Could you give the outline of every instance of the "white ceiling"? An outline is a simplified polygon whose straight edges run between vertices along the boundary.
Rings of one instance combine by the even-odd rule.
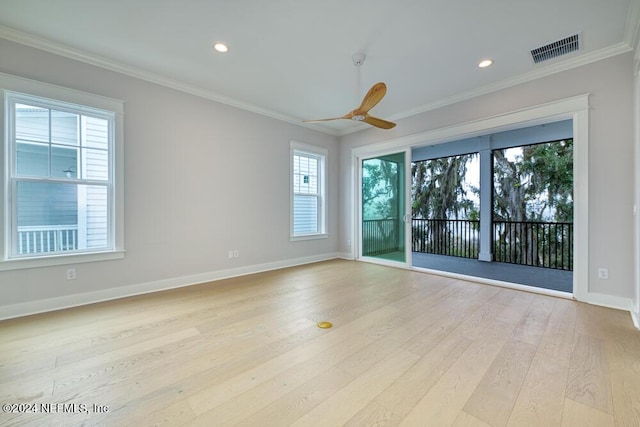
[[[234,0],[108,0],[0,0],[0,36],[111,68],[290,122],[342,115],[355,108],[370,85],[383,80],[389,88],[386,96],[370,113],[381,118],[396,120],[434,107],[626,51],[634,44],[640,19],[638,0]],[[581,31],[582,50],[536,65],[531,59],[530,50]],[[334,134],[344,134],[362,128],[361,124],[344,120],[309,126]],[[350,57],[357,51],[368,55],[362,67],[362,90],[356,97],[356,69]],[[225,41],[231,49],[225,56],[214,52],[211,45],[216,41]],[[494,66],[479,70],[477,63],[486,57],[494,59]]]

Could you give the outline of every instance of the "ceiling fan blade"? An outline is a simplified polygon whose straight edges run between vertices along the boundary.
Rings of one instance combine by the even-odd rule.
[[[350,119],[353,117],[353,113],[351,112],[344,115],[345,116],[337,117],[320,119],[308,120],[303,120],[304,123],[308,123],[321,122],[337,120],[342,119]]]
[[[323,122],[337,120],[345,118],[343,117],[335,117],[333,118],[318,119],[308,120],[303,120],[302,122],[306,123],[310,123]]]
[[[380,82],[373,85],[369,90],[363,99],[361,105],[353,112],[357,115],[364,115],[378,103],[385,96],[386,92],[386,86],[384,82]]]
[[[396,126],[396,123],[385,120],[368,115],[366,115],[363,121],[373,126],[383,129],[390,129]]]

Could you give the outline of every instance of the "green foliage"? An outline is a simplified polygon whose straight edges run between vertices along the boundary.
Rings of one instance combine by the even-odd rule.
[[[522,221],[564,221],[571,222],[573,217],[573,139],[519,147],[512,149],[494,151],[494,218],[499,220]]]
[[[413,185],[412,192],[412,213],[414,217],[436,219],[461,219],[475,217],[479,215],[477,207],[473,200],[469,198],[465,186],[465,176],[467,172],[467,165],[475,154],[448,157],[413,163],[412,168]],[[471,191],[479,192],[476,188]]]
[[[400,178],[400,172],[398,168],[398,163],[392,161],[375,159],[371,159],[363,162],[362,193],[362,203],[365,219],[386,219],[398,217],[398,181]]]

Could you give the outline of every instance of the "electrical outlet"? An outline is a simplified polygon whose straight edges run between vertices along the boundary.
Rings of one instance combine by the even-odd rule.
[[[76,269],[74,268],[70,268],[72,269],[67,269],[66,274],[66,279],[69,280],[75,280],[76,278]]]
[[[599,279],[603,279],[605,280],[609,278],[608,271],[608,269],[606,268],[599,268],[598,271],[598,277]]]
[[[237,249],[233,251],[233,258],[239,258],[240,254],[239,249],[238,251]]]

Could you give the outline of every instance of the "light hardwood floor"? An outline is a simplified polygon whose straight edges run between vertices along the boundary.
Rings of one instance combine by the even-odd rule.
[[[48,409],[59,413],[0,414],[0,425],[211,426],[571,426],[640,426],[640,331],[634,329],[628,313],[545,296],[364,263],[335,260],[13,320],[0,322],[0,404],[16,404],[5,409]],[[333,329],[319,329],[316,324],[324,319],[333,322]],[[107,413],[97,413],[93,405],[109,405]],[[58,403],[74,406],[45,406]],[[75,408],[79,413],[64,413]]]

